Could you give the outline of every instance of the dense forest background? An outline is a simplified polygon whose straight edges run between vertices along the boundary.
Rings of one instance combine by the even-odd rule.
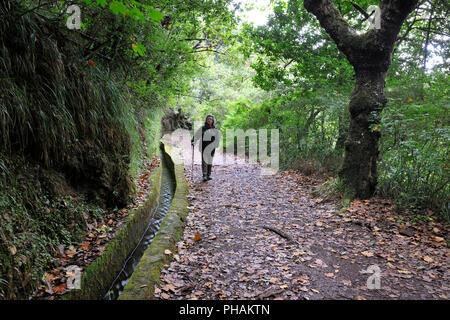
[[[336,176],[342,164],[344,152],[344,145],[349,125],[348,106],[355,79],[353,69],[334,43],[326,33],[304,8],[301,1],[274,1],[273,12],[266,25],[258,26],[243,24],[236,53],[217,54],[209,59],[209,67],[193,85],[199,98],[185,98],[178,104],[190,112],[202,114],[209,110],[215,110],[223,128],[280,128],[281,157],[280,162],[284,168],[292,167],[308,173],[326,173]],[[400,205],[422,215],[428,209],[448,219],[449,187],[449,136],[448,117],[449,71],[448,24],[445,17],[450,7],[446,3],[438,1],[421,1],[403,25],[396,44],[386,82],[386,94],[388,102],[377,122],[371,123],[371,130],[381,132],[377,193],[396,199]],[[352,4],[336,1],[341,13],[356,29],[363,30],[367,25]],[[345,187],[339,179],[333,179],[328,183],[330,188],[345,193]]]
[[[355,80],[353,67],[312,14],[297,0],[271,1],[272,13],[265,25],[256,26],[240,20],[240,14],[251,6],[229,0],[145,1],[124,0],[120,1],[97,0],[67,1],[12,0],[0,3],[0,229],[0,298],[25,298],[35,289],[59,245],[69,246],[87,232],[84,221],[91,216],[101,218],[106,210],[116,210],[129,204],[135,191],[134,181],[149,159],[158,154],[161,116],[166,108],[178,108],[190,115],[192,120],[203,119],[206,113],[215,113],[219,129],[234,128],[278,128],[280,132],[280,161],[282,169],[293,168],[305,173],[326,176],[329,180],[320,191],[344,197],[347,187],[338,174],[343,162],[350,119],[348,107]],[[448,44],[450,29],[448,19],[450,8],[446,0],[425,0],[420,2],[403,24],[395,44],[385,88],[387,104],[369,129],[380,134],[376,194],[394,199],[399,209],[409,211],[411,221],[448,220],[450,199],[449,148],[449,90],[450,54]],[[369,23],[350,1],[334,1],[339,12],[354,29],[365,32]],[[67,23],[73,13],[66,13],[71,4],[79,5],[81,15],[80,29],[69,29]],[[366,8],[376,1],[355,1],[359,7]]]

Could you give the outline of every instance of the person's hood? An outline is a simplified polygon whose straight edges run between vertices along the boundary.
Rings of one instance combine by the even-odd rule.
[[[213,122],[212,127],[215,127],[216,120],[213,114],[208,114],[204,119],[204,124],[206,127],[206,121],[208,117],[212,117],[213,118]]]

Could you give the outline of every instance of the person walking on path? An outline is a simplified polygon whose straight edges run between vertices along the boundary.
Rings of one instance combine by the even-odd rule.
[[[220,140],[220,131],[215,128],[215,118],[213,114],[208,114],[205,119],[204,125],[195,132],[194,136],[191,141],[193,147],[198,139],[202,140],[199,146],[199,149],[202,155],[202,171],[203,181],[211,180],[211,174],[213,158],[215,153],[215,149],[218,147]]]

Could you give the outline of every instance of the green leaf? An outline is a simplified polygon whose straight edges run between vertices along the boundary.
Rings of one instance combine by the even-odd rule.
[[[164,18],[164,16],[161,12],[157,10],[152,7],[150,7],[149,10],[148,17],[155,21],[159,22],[160,21]]]
[[[143,13],[138,9],[136,8],[134,8],[129,11],[129,13],[130,17],[134,18],[144,23],[145,21]]]
[[[117,15],[119,14],[123,14],[127,13],[127,9],[123,2],[119,1],[113,1],[109,6],[110,10],[115,14]]]
[[[143,44],[138,42],[138,43],[132,45],[132,50],[138,54],[140,56],[145,56],[146,50],[145,46]]]
[[[107,4],[107,0],[96,0],[96,3],[102,7],[104,8]],[[88,1],[91,2],[90,0]]]

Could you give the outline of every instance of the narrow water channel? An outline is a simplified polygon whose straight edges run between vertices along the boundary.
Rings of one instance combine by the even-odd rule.
[[[122,292],[140,260],[144,252],[151,243],[159,229],[162,221],[169,209],[171,205],[175,190],[175,179],[172,171],[168,167],[164,156],[161,156],[162,173],[160,195],[158,205],[155,210],[146,230],[142,236],[137,246],[127,258],[122,268],[103,299],[108,300],[116,300]]]

